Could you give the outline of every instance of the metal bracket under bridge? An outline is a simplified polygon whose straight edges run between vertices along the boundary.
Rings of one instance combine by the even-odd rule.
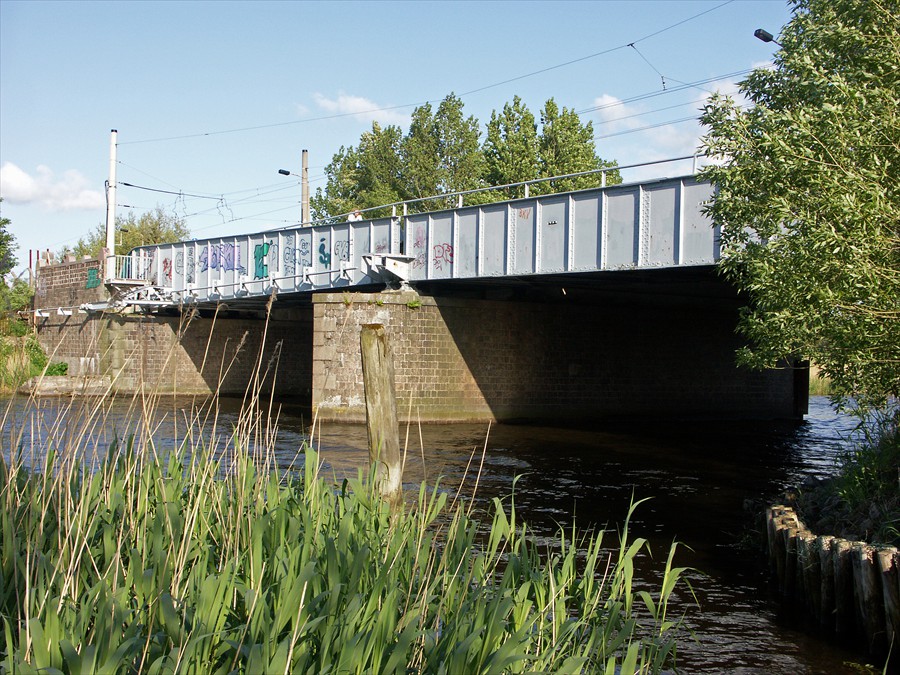
[[[106,282],[120,291],[118,303],[155,308],[188,304],[259,300],[268,296],[370,287],[374,285],[461,279],[485,279],[539,275],[711,265],[719,260],[719,232],[703,210],[715,187],[690,175],[633,183],[378,219],[298,226],[249,234],[140,247],[123,256],[116,256],[114,273]]]

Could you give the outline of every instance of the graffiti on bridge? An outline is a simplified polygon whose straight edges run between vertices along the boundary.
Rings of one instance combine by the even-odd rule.
[[[271,252],[276,262],[278,257],[278,245],[272,240],[256,245],[254,249],[254,279],[259,279],[268,278],[269,274],[268,261],[267,255]]]
[[[210,269],[221,271],[236,271],[240,273],[246,273],[246,269],[242,266],[240,258],[240,248],[233,243],[222,243],[205,246],[201,249],[198,259],[200,273]]]
[[[312,264],[311,243],[309,239],[300,239],[298,247],[285,247],[283,257],[287,274],[294,274],[296,269],[311,266]]]
[[[87,289],[91,289],[99,287],[101,285],[101,281],[99,277],[99,270],[94,268],[95,269],[87,269],[87,279],[85,287]]]
[[[435,270],[442,270],[445,264],[452,267],[453,261],[453,248],[451,244],[444,242],[433,247],[433,264]]]

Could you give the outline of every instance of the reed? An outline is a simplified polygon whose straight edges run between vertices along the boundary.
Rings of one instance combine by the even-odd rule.
[[[79,413],[87,432],[52,434],[43,459],[27,458],[22,436],[5,439],[0,458],[0,671],[20,673],[345,673],[657,672],[674,665],[679,622],[667,616],[668,602],[684,570],[672,565],[672,547],[656,592],[634,589],[634,560],[647,546],[643,539],[629,537],[627,518],[613,551],[604,547],[604,532],[560,531],[555,547],[540,548],[511,507],[496,499],[488,535],[460,504],[447,505],[447,491],[421,486],[414,502],[392,512],[362,475],[339,484],[322,476],[316,452],[305,447],[302,470],[279,470],[253,414],[221,440],[196,431],[210,428],[207,408],[186,420],[184,440],[162,448],[150,432],[129,433],[98,457],[94,437],[104,426],[102,401]],[[152,417],[144,417],[143,429],[153,429]]]

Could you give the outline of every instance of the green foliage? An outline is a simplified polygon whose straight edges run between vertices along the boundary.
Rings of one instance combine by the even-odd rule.
[[[34,289],[26,282],[20,279],[14,279],[9,286],[4,282],[0,282],[0,313],[8,313],[26,309],[30,307],[34,293]]]
[[[8,319],[4,325],[2,333],[5,335],[9,335],[17,337],[23,337],[27,335],[30,329],[28,324],[20,319]]]
[[[542,132],[539,141],[540,173],[541,177],[549,177],[577,173],[616,166],[616,162],[605,162],[599,159],[594,149],[593,138],[594,134],[591,121],[583,124],[574,110],[563,107],[561,111],[552,98],[547,101],[541,113]],[[562,179],[551,184],[543,183],[535,186],[537,193],[568,191],[596,187],[599,181],[596,174],[574,178]],[[618,171],[613,170],[606,174],[607,184],[616,184],[622,182]]]
[[[116,250],[118,254],[125,254],[137,246],[186,240],[190,237],[190,233],[184,221],[173,215],[165,212],[160,206],[137,217],[132,211],[126,216],[116,216]],[[100,223],[87,237],[79,240],[73,249],[65,249],[59,254],[72,253],[79,258],[86,256],[94,258],[100,257],[101,251],[106,245],[106,223]]]
[[[675,664],[675,624],[666,615],[668,600],[682,571],[668,558],[658,592],[632,590],[633,560],[646,546],[644,539],[629,540],[627,520],[615,555],[602,547],[603,535],[582,536],[560,532],[558,544],[548,551],[529,538],[514,511],[497,500],[489,534],[460,508],[448,509],[446,491],[421,488],[415,505],[393,512],[361,478],[335,488],[319,477],[316,453],[307,450],[303,477],[275,472],[273,458],[247,452],[239,439],[218,455],[201,446],[162,449],[132,436],[124,448],[112,447],[102,467],[82,467],[76,458],[95,441],[68,433],[64,445],[51,447],[37,472],[30,473],[20,455],[0,464],[0,612],[6,637],[0,665],[6,672],[247,672],[509,673],[532,672],[658,672]]]
[[[888,415],[878,415],[866,426],[864,438],[849,448],[838,460],[839,470],[836,475],[800,496],[799,504],[804,518],[818,532],[862,539],[874,544],[900,546],[900,431],[895,417]]]
[[[434,109],[428,103],[413,110],[408,133],[404,136],[399,128],[393,126],[383,129],[377,124],[361,136],[359,146],[340,149],[326,169],[327,183],[311,200],[311,207],[316,220],[348,213],[356,209],[464,191],[611,166],[596,156],[591,123],[582,124],[574,111],[559,108],[551,98],[542,114],[543,133],[539,136],[534,117],[518,96],[499,113],[492,113],[483,145],[478,120],[473,116],[465,117],[462,99],[451,93]],[[599,176],[567,180],[534,188],[535,194],[598,186]],[[465,196],[465,204],[475,204],[524,195],[524,188],[501,192],[487,191]],[[412,212],[454,207],[456,199],[441,198],[408,205]],[[608,184],[621,182],[617,171],[607,174]],[[369,211],[368,217],[383,217],[390,214],[385,212]]]
[[[401,193],[399,156],[402,133],[398,127],[392,126],[382,129],[376,121],[370,131],[362,133],[358,148],[341,148],[324,171],[328,177],[325,191],[319,188],[311,200],[311,209],[316,219],[332,214],[349,213],[356,209],[364,209],[399,201]],[[368,212],[366,217],[386,217],[389,212]]]
[[[68,371],[68,364],[64,362],[55,362],[48,365],[46,369],[46,376],[63,376],[67,375]]]
[[[441,103],[433,114],[429,103],[414,110],[408,135],[404,138],[401,153],[405,200],[482,187],[483,159],[480,149],[478,122],[474,117],[464,117],[462,100],[450,93]],[[421,210],[439,208],[445,205],[425,204],[414,207]]]
[[[539,143],[535,118],[518,96],[514,96],[512,104],[505,104],[501,113],[492,112],[491,119],[487,127],[487,136],[484,149],[488,167],[487,180],[490,185],[499,185],[526,181],[538,178],[540,169]],[[524,196],[524,188],[518,188],[512,192],[511,197]]]
[[[773,69],[756,69],[740,86],[753,105],[743,110],[731,98],[715,95],[706,105],[702,121],[711,129],[705,141],[707,156],[726,160],[704,172],[718,187],[709,212],[722,229],[723,272],[748,294],[751,302],[739,325],[752,346],[739,354],[743,362],[760,367],[775,365],[795,355],[816,362],[831,382],[835,398],[845,406],[880,407],[900,393],[900,123],[897,93],[900,89],[900,11],[895,3],[876,0],[794,0],[793,18],[783,30]]]
[[[18,249],[14,235],[6,230],[11,223],[10,219],[4,217],[0,217],[0,276],[6,275],[15,265],[15,251]],[[2,206],[2,198],[0,198],[0,206]]]

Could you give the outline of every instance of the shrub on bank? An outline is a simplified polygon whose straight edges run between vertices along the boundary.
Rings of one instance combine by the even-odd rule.
[[[66,363],[49,363],[49,359],[34,334],[26,323],[16,319],[4,318],[0,323],[0,391],[14,391],[30,378],[41,375],[66,375],[68,368]]]
[[[626,520],[615,557],[601,547],[602,533],[583,537],[562,531],[556,548],[541,551],[515,515],[498,500],[488,536],[459,506],[447,506],[447,493],[421,487],[416,505],[392,513],[361,478],[336,487],[319,477],[316,453],[307,450],[303,475],[278,473],[270,459],[253,456],[242,443],[217,456],[200,443],[164,454],[132,437],[126,448],[112,448],[103,464],[91,471],[64,448],[51,449],[38,471],[28,471],[20,456],[0,464],[0,613],[5,637],[0,666],[6,672],[252,673],[353,672],[403,673],[596,672],[656,672],[674,664],[676,623],[666,617],[667,602],[682,570],[671,566],[671,552],[656,595],[632,587],[633,561],[647,542],[628,539]]]

